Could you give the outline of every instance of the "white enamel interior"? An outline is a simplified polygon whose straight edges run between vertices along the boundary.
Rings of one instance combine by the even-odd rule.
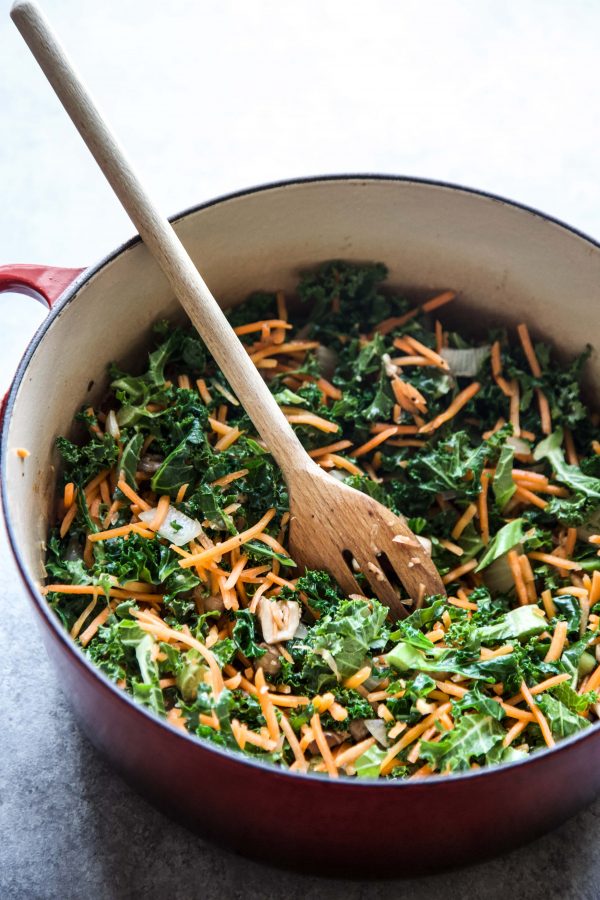
[[[228,199],[180,218],[175,229],[224,307],[240,302],[252,289],[293,289],[300,271],[332,258],[384,261],[390,270],[390,283],[417,295],[451,287],[459,291],[459,300],[447,311],[472,329],[486,323],[528,321],[534,334],[552,339],[564,352],[573,353],[595,340],[600,328],[600,247],[537,214],[492,198],[445,186],[396,180],[352,178],[283,185]],[[8,518],[29,574],[36,580],[42,576],[43,545],[51,509],[56,462],[55,437],[70,432],[72,417],[84,402],[94,403],[106,387],[106,366],[111,361],[132,363],[145,342],[151,322],[179,312],[165,279],[141,244],[122,252],[81,286],[75,298],[55,317],[35,351],[19,387],[10,421],[6,459]],[[600,385],[600,373],[594,353],[588,378],[593,389]],[[14,452],[22,446],[31,452],[24,462]]]

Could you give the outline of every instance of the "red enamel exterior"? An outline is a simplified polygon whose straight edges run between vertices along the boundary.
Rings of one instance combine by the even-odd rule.
[[[35,582],[19,550],[7,514],[7,524],[14,554],[40,622],[44,641],[62,687],[85,733],[121,774],[155,804],[210,839],[274,865],[290,866],[305,872],[323,871],[330,874],[386,876],[432,871],[482,859],[536,838],[577,811],[600,793],[600,727],[593,728],[521,763],[454,776],[407,782],[330,780],[320,776],[302,776],[244,759],[197,740],[154,718],[91,666],[69,638],[35,587]],[[83,270],[55,270],[38,267],[6,267],[0,270],[0,289],[19,287],[42,295],[51,306],[60,284],[64,287]],[[15,409],[11,395],[4,431],[5,439]],[[10,487],[3,472],[4,509],[9,509],[6,497]],[[14,385],[25,377],[29,360],[27,356]],[[93,276],[93,271],[77,280],[80,285]],[[43,327],[36,339],[39,345],[45,335]]]
[[[376,785],[290,775],[266,766],[244,766],[231,754],[216,752],[149,717],[90,673],[76,654],[67,653],[54,632],[44,628],[44,642],[85,734],[130,783],[166,812],[211,839],[244,854],[281,866],[340,875],[396,876],[401,873],[420,873],[489,857],[536,838],[574,813],[600,790],[600,767],[591,763],[598,751],[598,731],[570,746],[564,745],[516,767],[502,767],[462,778],[412,783],[409,791]],[[454,810],[461,828],[448,815],[448,810]],[[586,772],[586,778],[573,778],[574,772]],[[211,811],[205,818],[198,812]]]
[[[42,301],[51,309],[54,303],[61,295],[84,270],[80,268],[67,268],[27,264],[0,265],[0,292],[11,292],[20,293]],[[8,394],[7,392],[0,401],[0,427],[2,426]]]
[[[49,308],[84,270],[80,268],[65,268],[40,265],[20,264],[0,266],[0,291],[11,291],[28,295],[37,299],[42,298]]]

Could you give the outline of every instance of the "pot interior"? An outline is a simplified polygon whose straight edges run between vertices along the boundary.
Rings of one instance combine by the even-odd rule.
[[[389,267],[389,283],[416,297],[453,287],[460,296],[448,309],[455,322],[471,332],[487,324],[511,324],[526,320],[535,336],[549,339],[569,355],[593,342],[600,322],[600,249],[586,238],[531,211],[491,197],[448,186],[402,180],[355,177],[290,183],[228,198],[185,214],[175,222],[176,231],[223,307],[239,304],[254,289],[293,291],[300,272],[329,259],[384,262]],[[73,414],[84,404],[95,404],[107,387],[106,367],[111,361],[134,366],[148,339],[149,326],[158,318],[182,316],[165,278],[142,244],[136,243],[100,265],[38,333],[17,384],[5,442],[6,508],[13,540],[30,578],[37,582],[43,577],[43,549],[52,508],[57,459],[55,437],[71,432]],[[589,383],[594,392],[600,383],[596,353],[589,364]],[[20,447],[31,453],[24,461],[15,454]]]

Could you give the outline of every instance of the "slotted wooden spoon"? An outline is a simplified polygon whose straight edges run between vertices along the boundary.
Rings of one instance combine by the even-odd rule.
[[[396,617],[406,614],[406,604],[402,602],[394,574],[413,600],[445,591],[437,569],[405,522],[371,498],[335,479],[310,459],[166,218],[160,214],[85,88],[36,3],[17,1],[10,14],[47,78],[152,255],[168,279],[176,295],[280,467],[288,486],[290,501],[290,552],[299,566],[328,570],[347,593],[361,593],[352,560],[356,561],[375,595],[390,608]]]

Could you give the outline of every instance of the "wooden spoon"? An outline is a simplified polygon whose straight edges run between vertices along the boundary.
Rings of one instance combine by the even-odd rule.
[[[169,281],[174,292],[282,470],[289,491],[291,515],[290,524],[290,552],[300,566],[328,570],[348,594],[362,592],[355,578],[355,560],[375,595],[390,607],[395,617],[406,615],[406,603],[402,603],[393,573],[414,601],[446,591],[432,562],[403,519],[398,517],[367,495],[353,489],[327,474],[308,456],[262,378],[166,218],[159,213],[72,66],[54,33],[35,3],[17,1],[10,14],[54,90],[145,243]]]

